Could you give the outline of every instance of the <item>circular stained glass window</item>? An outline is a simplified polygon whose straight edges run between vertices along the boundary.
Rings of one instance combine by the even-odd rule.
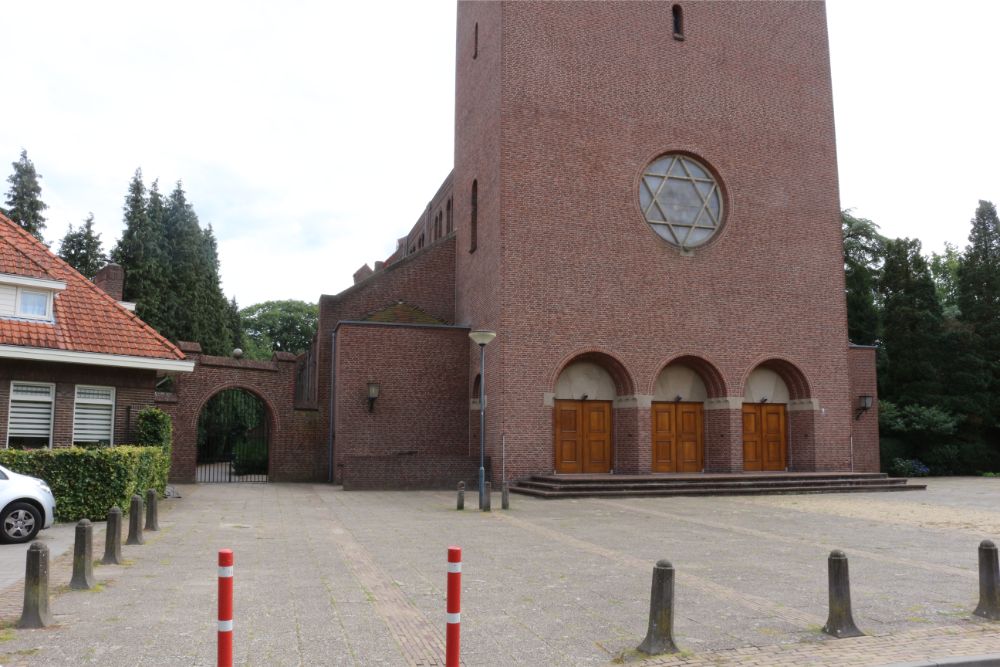
[[[687,155],[667,154],[655,159],[643,172],[639,195],[640,204],[646,221],[656,233],[668,242],[684,249],[693,248],[706,243],[721,226],[723,206],[719,185],[706,167]]]

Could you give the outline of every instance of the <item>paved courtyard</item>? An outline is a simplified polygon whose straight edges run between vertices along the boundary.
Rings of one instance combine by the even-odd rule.
[[[927,492],[804,496],[541,501],[514,495],[511,511],[502,512],[497,494],[492,514],[454,510],[454,494],[442,492],[347,492],[325,485],[197,485],[178,487],[184,498],[161,502],[161,532],[148,534],[145,546],[123,547],[127,565],[95,567],[101,591],[67,592],[71,553],[53,559],[53,606],[57,627],[33,631],[0,628],[0,665],[211,665],[215,659],[216,552],[226,546],[236,551],[236,662],[251,665],[443,665],[445,558],[449,543],[463,546],[463,658],[466,665],[600,665],[637,660],[630,652],[645,636],[652,565],[660,558],[671,559],[677,570],[676,639],[684,654],[650,660],[647,665],[877,665],[957,655],[1000,653],[1000,624],[969,618],[978,596],[976,549],[981,538],[1000,539],[1000,478],[931,479]],[[830,641],[818,631],[827,617],[826,558],[831,549],[843,549],[850,558],[855,621],[870,637]],[[0,591],[0,617],[15,622],[21,606],[20,583]],[[103,552],[103,530],[95,534],[95,558]]]

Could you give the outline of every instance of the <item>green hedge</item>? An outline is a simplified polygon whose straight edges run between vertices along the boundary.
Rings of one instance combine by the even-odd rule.
[[[110,507],[118,506],[127,514],[133,493],[144,497],[147,489],[152,488],[162,495],[166,487],[170,463],[169,454],[161,447],[114,446],[88,450],[80,447],[28,450],[0,450],[0,463],[14,471],[43,479],[48,483],[56,499],[56,521],[76,521],[80,519],[105,520]]]

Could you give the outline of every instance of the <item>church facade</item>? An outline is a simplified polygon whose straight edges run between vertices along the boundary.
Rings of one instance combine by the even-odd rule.
[[[480,350],[467,336],[474,328],[497,332],[485,351],[485,444],[493,483],[537,473],[676,473],[774,471],[875,471],[879,469],[874,350],[848,344],[831,80],[823,3],[460,2],[458,7],[454,168],[392,257],[357,271],[353,288],[320,299],[320,323],[314,347],[302,362],[325,433],[312,458],[324,462],[314,477],[343,482],[347,488],[400,488],[451,484],[479,466]]]

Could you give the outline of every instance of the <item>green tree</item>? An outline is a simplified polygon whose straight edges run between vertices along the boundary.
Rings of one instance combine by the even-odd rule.
[[[82,225],[75,231],[71,223],[60,245],[59,256],[88,279],[93,279],[97,272],[107,264],[107,258],[101,244],[101,234],[94,231],[94,220],[91,212]]]
[[[980,201],[973,219],[968,245],[962,257],[958,270],[957,298],[961,321],[971,329],[969,345],[977,351],[985,375],[986,395],[991,397],[987,409],[988,416],[985,425],[1000,423],[1000,339],[1000,223],[995,206],[990,201]]]
[[[258,359],[269,359],[274,351],[301,353],[309,347],[315,334],[318,321],[318,305],[296,300],[278,300],[255,304],[240,311],[246,341],[248,357]]]
[[[41,176],[37,173],[33,164],[28,158],[26,151],[22,149],[19,161],[12,163],[14,171],[7,179],[10,186],[6,196],[6,214],[9,218],[40,240],[44,242],[42,231],[45,227],[45,218],[41,213],[48,207],[41,199],[41,187],[39,183]]]
[[[927,260],[921,253],[920,241],[903,238],[884,242],[884,263],[879,276],[878,289],[882,304],[882,352],[879,371],[879,396],[902,405],[914,404],[932,405],[940,398],[943,388],[939,371],[942,367],[943,331],[942,323],[943,315]]]
[[[161,220],[150,217],[149,205],[141,169],[137,169],[129,185],[124,206],[124,217],[125,229],[111,254],[112,260],[122,266],[125,273],[124,300],[136,303],[136,313],[146,322],[169,338],[170,319],[166,307],[168,269],[165,250],[166,241]],[[154,182],[152,195],[159,196]]]
[[[876,303],[876,279],[885,240],[878,232],[878,226],[870,220],[855,217],[845,210],[842,214],[842,230],[844,242],[845,281],[848,316],[848,336],[850,341],[856,344],[871,345],[878,341],[879,325],[878,309]]]
[[[930,268],[945,317],[951,319],[957,318],[959,313],[958,298],[958,271],[961,261],[961,255],[955,245],[946,242],[944,252],[940,254],[932,252],[930,259]]]

